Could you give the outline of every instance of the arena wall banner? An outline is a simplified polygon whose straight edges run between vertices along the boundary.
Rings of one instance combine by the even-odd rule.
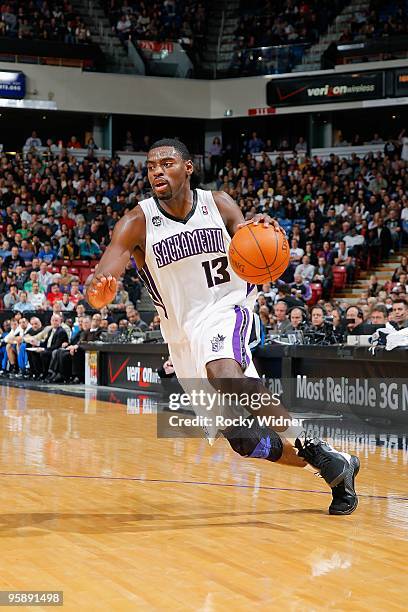
[[[160,392],[162,388],[160,379],[157,373],[157,369],[161,367],[162,363],[161,357],[156,355],[148,355],[126,354],[114,352],[103,353],[103,360],[104,364],[102,368],[105,379],[104,384],[114,387],[149,392]]]
[[[302,358],[292,360],[292,375],[290,379],[282,379],[283,396],[291,407],[298,410],[305,409],[322,413],[343,412],[350,413],[361,418],[396,419],[408,423],[408,387],[407,366],[405,361],[388,363],[377,360],[371,360],[355,362],[342,359],[336,362],[318,359],[311,361]]]
[[[24,73],[20,72],[6,71],[0,71],[0,98],[19,99],[24,99],[26,91],[25,77]]]
[[[313,77],[302,77],[286,79],[272,79],[267,84],[267,104],[272,107],[283,106],[295,106],[339,102],[352,102],[358,100],[375,99],[384,97],[384,74],[381,70],[376,72],[353,73],[334,75],[324,75]]]
[[[374,357],[366,347],[330,346],[325,347],[311,346],[284,346],[276,344],[258,348],[254,357],[258,372],[272,393],[281,394],[284,405],[297,412],[311,412],[327,415],[351,414],[360,419],[384,419],[394,422],[401,422],[408,426],[408,381],[407,350],[397,348],[390,352],[379,348]],[[168,345],[155,343],[130,344],[86,343],[84,347],[87,352],[99,354],[97,363],[93,354],[88,357],[88,381],[92,384],[96,376],[98,385],[121,389],[144,394],[156,393],[168,397],[172,394],[182,392],[176,378],[160,379],[157,372],[168,357]]]

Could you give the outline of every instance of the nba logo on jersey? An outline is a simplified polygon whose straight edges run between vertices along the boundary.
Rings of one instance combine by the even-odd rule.
[[[204,215],[208,215],[208,211],[207,206],[204,205],[200,208],[202,208],[202,211]]]
[[[156,216],[152,217],[152,222],[154,226],[160,226],[162,222],[161,217],[159,216]]]
[[[218,352],[223,349],[224,345],[224,342],[226,337],[221,335],[222,334],[217,334],[217,336],[215,336],[211,339],[212,351],[214,352]]]

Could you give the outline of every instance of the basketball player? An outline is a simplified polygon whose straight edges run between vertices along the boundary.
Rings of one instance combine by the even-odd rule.
[[[112,239],[87,287],[87,299],[92,306],[99,309],[112,301],[116,293],[117,283],[132,255],[135,260],[139,274],[149,291],[160,315],[162,332],[169,347],[170,356],[179,380],[204,379],[222,393],[237,391],[248,394],[268,392],[259,379],[248,347],[256,293],[255,288],[240,279],[229,266],[228,249],[232,236],[245,223],[240,209],[227,193],[190,189],[190,179],[193,173],[193,164],[186,146],[178,140],[166,139],[154,143],[148,152],[147,161],[148,176],[154,196],[142,201],[116,224]],[[325,442],[317,439],[301,439],[302,429],[293,427],[272,429],[260,424],[255,415],[266,414],[290,418],[282,404],[276,407],[271,404],[258,412],[247,409],[250,414],[242,426],[232,426],[221,431],[232,448],[244,457],[259,458],[318,471],[332,489],[332,502],[328,512],[338,515],[349,514],[356,509],[358,501],[353,481],[359,470],[359,458],[335,450]],[[250,222],[274,225],[278,231],[282,231],[276,221],[265,215],[258,215]],[[209,439],[215,432],[206,432]]]

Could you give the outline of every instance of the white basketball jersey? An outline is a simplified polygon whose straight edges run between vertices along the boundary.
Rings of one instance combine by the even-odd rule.
[[[146,221],[146,230],[145,265],[139,273],[149,292],[160,316],[163,335],[167,342],[187,342],[195,325],[205,319],[214,310],[237,306],[244,306],[252,310],[255,299],[254,285],[250,285],[238,277],[229,265],[228,251],[231,240],[211,192],[197,189],[193,193],[193,203],[191,211],[184,220],[179,220],[163,209],[158,201],[153,197],[140,202]]]

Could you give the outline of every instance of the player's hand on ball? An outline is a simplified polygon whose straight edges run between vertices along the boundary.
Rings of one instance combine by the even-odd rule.
[[[238,225],[238,229],[247,225],[252,224],[257,225],[261,223],[266,227],[272,226],[276,231],[281,231],[286,237],[286,234],[284,230],[275,219],[264,213],[257,213],[253,218]]]
[[[96,309],[100,309],[113,300],[116,294],[117,288],[117,279],[109,275],[107,276],[99,274],[94,276],[87,290],[87,298],[90,305]]]

